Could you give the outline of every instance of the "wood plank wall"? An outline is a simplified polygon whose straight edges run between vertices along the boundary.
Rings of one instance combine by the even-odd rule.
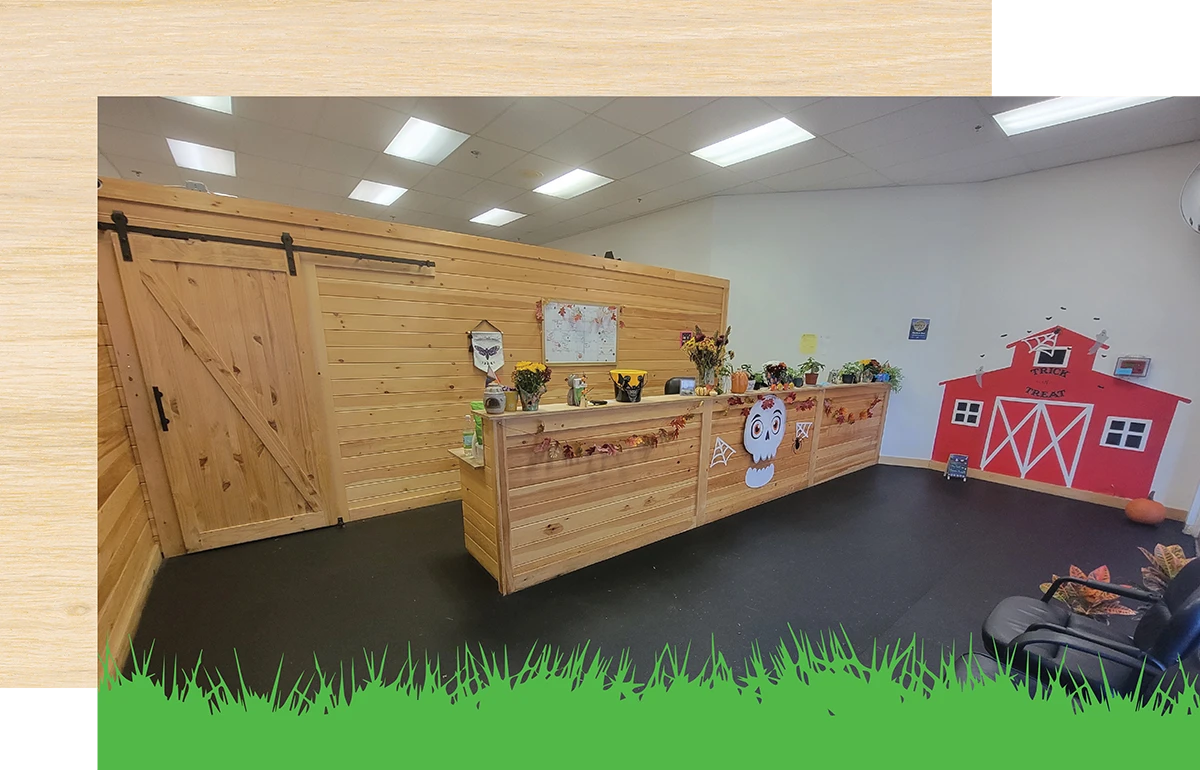
[[[321,379],[329,425],[337,432],[332,461],[347,521],[460,498],[458,461],[445,451],[461,443],[461,424],[472,400],[482,400],[483,374],[473,367],[466,333],[485,318],[504,333],[506,366],[498,372],[506,383],[515,361],[542,358],[541,329],[535,314],[539,300],[619,305],[624,326],[618,333],[618,364],[586,367],[556,366],[545,403],[565,401],[565,376],[585,373],[600,397],[612,397],[609,368],[636,368],[650,371],[647,393],[661,393],[665,379],[694,371],[679,345],[679,333],[697,324],[710,331],[724,324],[729,284],[727,280],[533,246],[240,199],[232,199],[108,178],[99,194],[98,215],[103,222],[114,209],[123,210],[134,224],[276,241],[288,230],[297,243],[391,256],[429,258],[437,263],[432,276],[408,268],[299,254],[300,271],[314,308],[315,343],[324,342]]]
[[[118,378],[104,306],[101,300],[98,311],[98,600],[98,653],[103,656],[107,644],[116,667],[122,665],[129,654],[129,640],[133,635],[152,579],[163,559],[150,513],[149,500],[129,425],[129,410]]]

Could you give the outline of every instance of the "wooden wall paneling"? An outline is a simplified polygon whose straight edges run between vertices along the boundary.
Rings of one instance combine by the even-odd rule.
[[[701,426],[700,449],[698,456],[698,470],[696,488],[694,525],[699,526],[707,521],[707,498],[709,479],[709,472],[712,461],[715,440],[713,434],[714,404],[713,399],[706,399],[701,414]]]
[[[98,362],[97,547],[97,641],[102,675],[106,649],[114,671],[122,667],[130,652],[130,639],[133,635],[153,577],[162,560],[161,550],[154,538],[149,507],[121,402],[116,359],[111,347],[106,313],[102,297],[99,306]]]
[[[506,457],[507,453],[503,450],[506,444],[505,426],[504,422],[493,422],[490,429],[490,442],[489,434],[485,434],[485,464],[488,444],[493,447],[494,459],[494,473],[493,480],[495,485],[498,547],[500,559],[500,576],[499,587],[502,594],[507,595],[515,590],[511,541],[509,478]]]
[[[826,396],[830,403],[830,412],[826,413],[822,403],[817,406],[823,411],[819,454],[813,483],[820,483],[874,464],[879,454],[879,446],[886,406],[886,385],[864,385],[827,389]],[[844,408],[853,416],[854,422],[837,423],[836,414],[839,408]],[[872,408],[872,416],[865,419],[859,416],[877,397],[881,401]]]
[[[146,487],[158,541],[164,557],[181,555],[186,549],[158,437],[159,430],[153,397],[146,383],[134,336],[132,323],[118,272],[118,250],[116,233],[100,233],[98,240],[98,275],[99,293],[105,305],[108,335],[111,340],[117,373],[128,409],[128,419]]]

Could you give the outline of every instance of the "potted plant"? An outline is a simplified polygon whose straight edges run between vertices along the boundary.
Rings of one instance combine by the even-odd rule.
[[[692,337],[685,342],[683,347],[689,358],[696,367],[697,371],[697,386],[704,387],[715,387],[717,383],[717,370],[726,359],[726,347],[732,327],[728,327],[723,334],[707,335],[696,325]]]
[[[729,351],[724,362],[718,367],[718,387],[719,393],[725,394],[731,392],[733,388],[733,376],[734,372],[733,363],[733,352]]]
[[[903,376],[900,368],[892,365],[888,362],[884,362],[875,377],[876,382],[888,382],[893,392],[899,391],[902,386],[902,380]]]
[[[811,355],[805,362],[800,365],[799,370],[803,375],[805,385],[816,385],[821,371],[825,368],[824,364],[817,362]]]
[[[787,376],[788,370],[786,363],[779,361],[769,361],[763,365],[763,374],[769,386],[775,386],[783,384]]]
[[[842,384],[852,384],[859,381],[859,377],[862,373],[862,365],[861,361],[853,361],[842,365],[838,371]]]
[[[864,359],[859,361],[862,367],[859,373],[859,382],[874,382],[883,365],[875,359]]]
[[[1122,604],[1118,595],[1075,583],[1063,583],[1053,597],[1067,604],[1074,613],[1086,616],[1107,624],[1109,615],[1137,615],[1136,611]],[[1103,565],[1086,574],[1075,565],[1071,565],[1069,573],[1072,577],[1104,583],[1110,583],[1110,574],[1107,566]],[[1058,579],[1058,575],[1053,575],[1051,581],[1040,585],[1040,591],[1048,591],[1054,581]]]
[[[537,411],[541,395],[546,392],[546,385],[551,377],[551,369],[541,362],[520,361],[515,366],[512,377],[524,411]]]

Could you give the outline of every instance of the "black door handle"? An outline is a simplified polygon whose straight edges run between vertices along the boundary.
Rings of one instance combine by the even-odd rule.
[[[153,390],[162,431],[166,432],[170,421],[165,414],[163,406],[163,394],[157,386],[153,386]]]

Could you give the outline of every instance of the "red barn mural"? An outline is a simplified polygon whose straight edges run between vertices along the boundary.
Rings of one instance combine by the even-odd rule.
[[[952,453],[969,455],[969,467],[1020,478],[1128,498],[1145,497],[1150,491],[1159,458],[1178,404],[1191,400],[1093,370],[1096,354],[1109,346],[1059,325],[1007,345],[1014,350],[1011,364],[1005,368],[943,381],[945,387],[932,459],[944,463]]]

